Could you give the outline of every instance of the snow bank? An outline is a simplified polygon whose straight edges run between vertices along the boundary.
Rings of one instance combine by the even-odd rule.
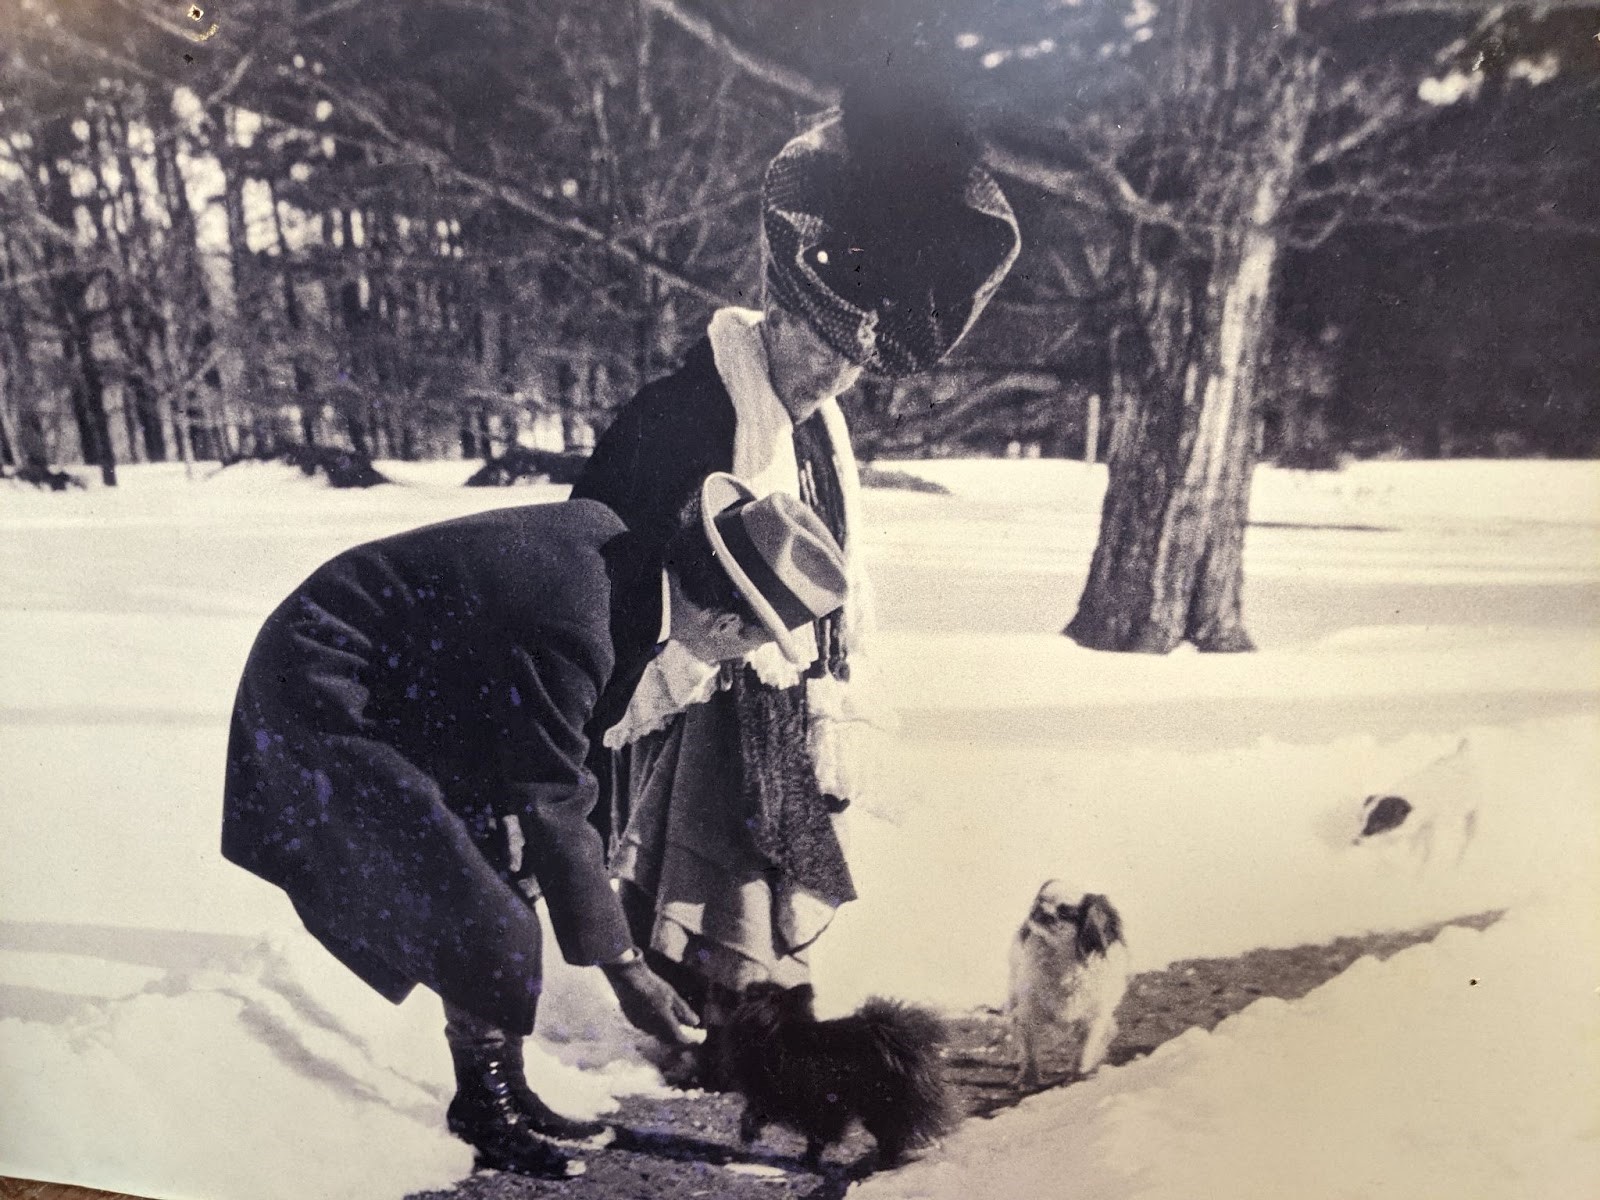
[[[1593,709],[1584,714],[1468,731],[1463,751],[1460,735],[1415,735],[1386,744],[1353,737],[1308,747],[1276,742],[1208,754],[1123,744],[1115,750],[957,744],[902,746],[895,756],[903,786],[853,823],[851,851],[862,899],[845,909],[817,949],[820,1007],[836,1013],[885,988],[955,1009],[1004,1002],[1006,946],[1041,881],[1054,877],[1110,896],[1122,913],[1136,970],[1153,969],[1180,958],[1233,955],[1255,947],[1321,943],[1347,934],[1412,928],[1460,915],[1536,902],[1595,875],[1600,861],[1600,822],[1593,782],[1600,767],[1600,724]],[[1398,789],[1418,806],[1405,825],[1386,836],[1355,842],[1366,794]]]
[[[62,1022],[0,1021],[9,1085],[0,1099],[6,1172],[159,1195],[269,1197],[301,1193],[299,1178],[312,1180],[310,1195],[353,1197],[400,1193],[419,1184],[445,1185],[470,1171],[471,1152],[443,1131],[437,1062],[413,1074],[417,1051],[442,1052],[438,1037],[413,1037],[410,1054],[381,1056],[359,1033],[396,1029],[396,1017],[369,1011],[362,1026],[335,1017],[345,982],[317,969],[304,982],[291,970],[285,950],[264,945],[235,961],[189,972],[173,971],[118,1003],[89,1005]],[[402,1014],[414,1026],[417,1012]]]
[[[1600,1080],[1600,1006],[1595,1003],[1596,963],[1600,961],[1600,894],[1578,887],[1517,911],[1482,933],[1457,926],[1382,963],[1366,958],[1297,1003],[1264,998],[1207,1033],[1193,1029],[1138,1062],[1101,1070],[1089,1083],[1032,1098],[993,1121],[968,1122],[934,1157],[850,1190],[859,1200],[1071,1197],[1075,1200],[1233,1198],[1512,1200],[1590,1195],[1600,1174],[1600,1141],[1595,1134],[1595,1089]]]

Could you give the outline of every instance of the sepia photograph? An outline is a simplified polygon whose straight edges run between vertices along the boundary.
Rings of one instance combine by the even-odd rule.
[[[0,0],[0,1200],[1036,1200],[1582,1200],[1600,1195],[1600,0]]]

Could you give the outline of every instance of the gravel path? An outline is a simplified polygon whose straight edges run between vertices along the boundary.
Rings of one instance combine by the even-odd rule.
[[[687,1092],[667,1099],[626,1098],[618,1115],[619,1139],[608,1151],[588,1156],[588,1174],[576,1180],[552,1184],[492,1172],[475,1175],[448,1191],[420,1193],[407,1200],[531,1200],[555,1196],[639,1200],[788,1200],[839,1200],[856,1174],[870,1166],[871,1139],[859,1133],[829,1151],[819,1174],[801,1164],[802,1138],[773,1128],[749,1148],[739,1145],[736,1130],[741,1101],[731,1096]],[[1118,1014],[1120,1031],[1107,1060],[1117,1065],[1148,1053],[1189,1028],[1209,1029],[1263,996],[1297,1000],[1368,954],[1381,958],[1433,937],[1448,923],[1486,929],[1501,914],[1485,913],[1414,931],[1343,938],[1327,944],[1250,952],[1234,958],[1184,960],[1134,978]],[[951,1018],[946,1058],[950,1077],[969,1119],[983,1119],[1024,1098],[1011,1084],[1014,1067],[998,1013],[982,1011]],[[1066,1061],[1057,1061],[1046,1086],[1070,1086],[1076,1081]],[[70,1200],[50,1195],[38,1200]]]

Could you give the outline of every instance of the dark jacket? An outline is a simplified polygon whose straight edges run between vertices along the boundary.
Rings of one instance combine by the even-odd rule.
[[[646,386],[618,410],[570,494],[601,502],[621,516],[656,566],[682,511],[709,472],[732,470],[737,412],[718,371],[709,337],[694,343],[678,371]],[[856,893],[828,811],[840,802],[824,797],[818,787],[807,741],[807,703],[804,687],[781,689],[765,686],[748,667],[711,703],[735,707],[730,727],[739,740],[739,803],[745,808],[751,848],[787,881],[840,904]],[[847,542],[841,492],[822,418],[818,413],[794,431],[801,497],[816,511],[843,546]],[[597,756],[591,766],[604,779],[610,802],[600,814],[609,837],[616,838],[624,828],[630,805],[626,775],[606,756]],[[845,656],[836,615],[817,624],[823,668],[845,676]]]
[[[557,942],[568,961],[585,965],[617,956],[631,941],[605,869],[601,841],[588,821],[597,787],[585,764],[592,736],[620,710],[649,655],[660,618],[659,575],[612,511],[586,502],[502,509],[418,529],[347,550],[316,571],[268,618],[254,645],[239,689],[230,736],[223,824],[223,855],[287,891],[309,930],[369,984],[397,1003],[418,983],[513,1033],[530,1033],[541,979],[538,920],[507,877],[503,816],[522,819],[525,861],[542,889]]]
[[[702,339],[691,348],[679,370],[646,386],[618,410],[573,488],[571,498],[596,500],[615,511],[642,541],[647,552],[658,557],[675,528],[678,515],[709,473],[732,470],[736,416],[733,404],[718,373],[709,339]]]

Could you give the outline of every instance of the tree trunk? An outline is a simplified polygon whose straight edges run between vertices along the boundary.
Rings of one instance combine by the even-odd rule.
[[[229,162],[232,153],[225,150],[222,194],[232,295],[231,314],[225,298],[213,307],[208,298],[201,309],[207,332],[207,350],[216,344],[221,326],[231,327],[233,345],[243,346],[237,378],[243,406],[248,413],[257,414],[264,405],[267,392],[265,363],[271,350],[262,334],[264,323],[261,319],[265,288],[257,260],[249,245],[244,194],[247,177],[236,162]],[[235,421],[228,395],[220,387],[211,406],[223,428],[219,430],[225,456],[235,449],[229,434]],[[228,143],[236,142],[231,120],[225,127]],[[204,289],[204,282],[196,278],[197,288]]]
[[[306,446],[315,446],[319,443],[317,434],[319,409],[308,400],[304,398],[309,386],[304,381],[302,368],[296,365],[295,372],[297,391],[302,397],[299,407],[301,434]]]
[[[98,466],[105,486],[117,486],[116,461],[106,406],[104,377],[93,348],[92,321],[87,299],[88,286],[77,269],[64,272],[53,288],[53,304],[60,329],[63,360],[73,368],[73,377],[69,386],[73,414],[78,431],[82,457],[86,465]]]
[[[125,408],[131,391],[133,420],[129,422],[130,457],[137,458],[140,447],[147,461],[165,462],[167,454],[153,348],[166,336],[153,297],[140,290],[124,298],[125,311],[113,325],[127,361],[128,381],[123,393]],[[138,279],[140,271],[134,260],[135,250],[144,255],[147,262],[156,259],[157,244],[133,154],[129,117],[124,104],[111,104],[110,140],[114,148],[123,190],[128,194],[131,228],[122,252],[129,279]],[[105,172],[97,170],[103,189]]]
[[[33,346],[25,300],[20,290],[13,290],[7,299],[4,315],[7,355],[5,378],[12,404],[11,411],[6,414],[7,426],[6,433],[16,466],[46,465],[49,458],[43,420],[39,410],[40,389],[33,359]],[[0,263],[7,278],[15,279],[20,272],[11,239],[0,237]]]
[[[312,373],[305,363],[302,352],[305,340],[301,306],[294,279],[289,242],[283,225],[279,199],[273,181],[267,183],[274,234],[279,252],[277,267],[281,290],[281,308],[288,331],[287,350],[300,418],[301,435],[306,445],[315,446],[322,400],[314,394]]]
[[[120,411],[122,419],[122,432],[126,449],[126,462],[133,463],[147,461],[140,453],[140,430],[135,407],[137,402],[130,394],[130,389],[126,379],[120,389]]]
[[[144,452],[148,461],[164,463],[168,457],[159,398],[151,386],[147,374],[130,374],[128,384],[132,394],[137,427],[142,440]]]
[[[1142,410],[1120,452],[1111,460],[1099,538],[1080,608],[1065,632],[1086,647],[1167,654],[1185,639],[1206,650],[1250,650],[1242,619],[1242,547],[1251,463],[1249,370],[1276,248],[1271,238],[1252,234],[1213,268],[1220,278],[1209,291],[1196,336],[1204,348],[1178,387],[1136,398]]]
[[[149,107],[157,135],[155,164],[157,185],[171,222],[171,236],[178,285],[166,299],[162,317],[167,374],[167,406],[172,420],[174,438],[187,476],[192,476],[197,450],[196,441],[208,441],[203,428],[197,440],[194,415],[197,402],[191,373],[204,363],[214,337],[210,319],[212,304],[200,260],[198,225],[178,156],[182,139],[169,111],[158,103]]]
[[[192,477],[195,457],[189,408],[189,392],[187,388],[175,390],[171,395],[172,422],[181,460],[184,465],[186,477]]]
[[[486,463],[492,461],[494,454],[493,445],[487,412],[480,401],[475,410],[475,431],[479,449],[481,456]]]
[[[19,467],[25,464],[19,448],[17,434],[9,410],[10,406],[5,396],[0,396],[0,467]]]
[[[76,366],[76,376],[71,385],[72,405],[79,431],[83,457],[86,464],[99,466],[104,486],[117,486],[116,460],[105,402],[103,377],[92,347],[92,338],[88,328],[89,317],[84,309],[81,289],[75,289],[79,296],[66,313],[66,328],[63,344],[65,357]]]
[[[63,360],[73,369],[69,392],[85,464],[99,466],[104,484],[116,486],[116,464],[105,405],[104,380],[93,348],[92,321],[88,295],[92,283],[74,249],[61,246],[53,237],[44,241],[43,264],[53,277],[47,286],[51,312],[61,339]],[[58,117],[46,122],[38,138],[40,161],[50,164],[44,179],[43,213],[58,230],[75,229],[78,203],[72,192],[72,172],[81,158],[82,148],[67,117]]]
[[[373,457],[372,450],[365,424],[361,417],[359,399],[349,399],[346,403],[344,422],[351,446],[356,454],[370,461]]]
[[[1271,314],[1269,300],[1280,248],[1276,225],[1295,176],[1312,104],[1317,62],[1307,55],[1290,60],[1270,125],[1253,159],[1254,168],[1237,224],[1215,235],[1203,289],[1167,277],[1158,286],[1157,312],[1180,314],[1178,340],[1177,369],[1117,376],[1119,388],[1142,382],[1143,395],[1113,396],[1117,419],[1099,539],[1077,613],[1063,632],[1093,649],[1167,653],[1186,639],[1205,652],[1253,650],[1242,616],[1243,548],[1253,461],[1254,397]]]

